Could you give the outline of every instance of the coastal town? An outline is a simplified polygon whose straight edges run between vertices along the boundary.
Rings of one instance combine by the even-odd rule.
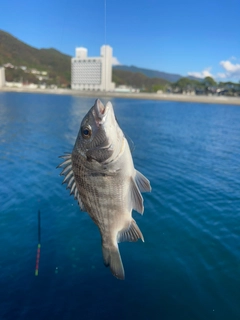
[[[240,104],[240,82],[236,83],[232,82],[216,82],[212,77],[198,78],[189,76],[185,77],[141,68],[124,66],[114,66],[113,48],[108,45],[101,45],[99,56],[92,57],[88,55],[88,49],[83,47],[76,47],[74,57],[67,56],[54,49],[36,49],[26,45],[8,34],[4,34],[9,43],[13,43],[21,48],[22,58],[15,58],[6,52],[5,57],[0,59],[0,91],[10,91],[52,93],[94,96],[132,97],[142,99],[149,99],[183,101],[190,101],[213,102],[217,100],[221,103],[227,103]],[[31,50],[34,51],[30,54],[23,53]],[[7,60],[9,55],[12,59]]]

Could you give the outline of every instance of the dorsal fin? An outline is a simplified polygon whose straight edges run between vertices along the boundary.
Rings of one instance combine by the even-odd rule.
[[[83,203],[82,202],[81,197],[80,199],[79,192],[77,197],[78,203],[81,209],[81,211],[85,211],[86,212],[87,211]]]
[[[72,155],[70,154],[66,154],[63,156],[59,156],[65,160],[56,168],[62,167],[63,169],[60,175],[64,175],[65,177],[62,184],[67,183],[67,189],[70,189],[70,195],[72,195],[73,194],[75,199],[77,200],[81,210],[83,211],[87,211],[86,210],[81,200],[76,184],[75,179],[72,168]]]

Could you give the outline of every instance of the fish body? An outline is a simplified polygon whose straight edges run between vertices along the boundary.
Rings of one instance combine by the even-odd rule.
[[[132,208],[142,214],[144,210],[141,192],[152,191],[148,179],[135,169],[128,143],[115,118],[113,107],[109,101],[105,108],[99,99],[95,103],[83,119],[80,128],[72,153],[62,156],[65,160],[60,166],[64,168],[61,174],[65,175],[64,183],[68,183],[67,187],[77,200],[82,211],[87,211],[92,219],[98,227],[102,238],[102,248],[104,264],[110,267],[112,274],[120,279],[125,279],[124,270],[118,247],[118,243],[124,241],[136,241],[140,238],[144,241],[143,236],[135,221],[132,217]]]

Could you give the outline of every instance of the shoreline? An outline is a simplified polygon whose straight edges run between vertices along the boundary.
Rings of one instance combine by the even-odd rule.
[[[126,93],[112,92],[90,91],[82,91],[67,89],[40,89],[18,88],[12,88],[4,87],[0,88],[0,92],[15,92],[30,93],[53,94],[60,94],[76,96],[87,97],[123,98],[133,99],[152,100],[184,102],[191,102],[225,104],[240,105],[240,97],[213,96],[184,95],[180,94],[173,94],[141,93]]]

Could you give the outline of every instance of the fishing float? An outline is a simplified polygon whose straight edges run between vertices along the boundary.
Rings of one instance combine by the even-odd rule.
[[[41,233],[40,218],[40,209],[38,212],[38,244],[37,248],[36,263],[35,272],[35,276],[38,276],[39,264],[40,257],[41,243]]]

